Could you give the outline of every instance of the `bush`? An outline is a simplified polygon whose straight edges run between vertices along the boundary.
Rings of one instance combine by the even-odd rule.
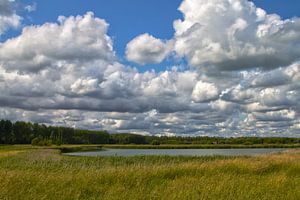
[[[158,140],[154,140],[150,143],[153,145],[160,145],[160,142]]]
[[[54,144],[58,146],[61,146],[62,144],[62,142],[60,141],[56,141]]]
[[[247,145],[253,145],[253,143],[249,141],[246,141],[242,144]]]
[[[48,146],[52,145],[52,140],[50,140],[44,139],[40,137],[35,137],[37,138],[32,139],[31,144],[34,146]]]
[[[41,138],[37,137],[36,137],[32,139],[31,144],[34,146],[38,146],[39,142],[40,144]]]

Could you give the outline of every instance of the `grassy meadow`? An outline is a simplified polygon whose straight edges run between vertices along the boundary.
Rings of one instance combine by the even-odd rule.
[[[23,199],[100,199],[180,199],[226,199],[230,200],[234,199],[249,200],[259,199],[274,200],[278,199],[296,200],[300,199],[300,149],[293,149],[280,153],[250,157],[228,157],[220,156],[198,157],[143,156],[129,157],[74,157],[61,155],[60,149],[48,147],[38,147],[15,145],[13,146],[0,146],[0,199],[10,199],[14,200]],[[70,146],[74,148],[82,148],[78,146]],[[67,146],[59,148],[70,148]]]

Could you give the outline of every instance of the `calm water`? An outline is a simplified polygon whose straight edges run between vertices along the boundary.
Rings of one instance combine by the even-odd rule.
[[[219,155],[230,156],[249,155],[247,156],[262,154],[274,153],[283,151],[286,149],[269,148],[271,149],[265,148],[263,149],[106,149],[101,151],[79,152],[67,153],[64,155],[81,156],[126,156],[149,155],[163,155],[176,156],[180,155],[183,156],[204,156]]]

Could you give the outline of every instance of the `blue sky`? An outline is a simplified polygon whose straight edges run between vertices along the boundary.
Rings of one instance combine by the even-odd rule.
[[[49,1],[39,0],[25,0],[20,2],[24,5],[36,5],[36,10],[26,15],[24,22],[24,25],[35,24],[42,24],[46,22],[55,22],[59,15],[69,16],[72,15],[82,15],[91,10],[96,16],[106,20],[110,24],[109,35],[114,39],[114,48],[120,60],[125,64],[136,66],[142,72],[147,70],[154,69],[160,71],[172,66],[174,62],[167,61],[157,64],[146,65],[142,67],[127,61],[124,57],[126,45],[128,42],[137,36],[144,33],[148,33],[158,38],[165,39],[171,39],[174,33],[173,24],[174,20],[182,18],[182,14],[177,10],[182,1],[178,0],[115,0],[89,1],[88,4],[86,0],[53,0]],[[254,0],[253,2],[259,7],[261,7],[269,13],[277,13],[283,18],[290,18],[296,16],[300,16],[300,1],[296,0]],[[20,30],[16,31],[10,31],[7,35],[2,37],[3,40],[14,35],[18,35]]]
[[[129,132],[141,134],[176,135],[245,136],[285,136],[300,137],[300,0],[255,0],[253,4],[246,0],[106,0],[99,1],[73,0],[14,0],[0,0],[0,118],[74,127],[86,129],[103,129],[113,132]],[[58,16],[66,16],[58,24],[57,20]],[[170,70],[172,66],[175,66],[181,70]],[[109,29],[102,19],[109,23]]]

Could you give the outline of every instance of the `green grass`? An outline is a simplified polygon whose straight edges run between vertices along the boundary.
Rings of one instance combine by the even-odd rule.
[[[175,199],[239,199],[243,200],[266,199],[281,199],[296,200],[300,199],[300,149],[294,149],[281,153],[251,157],[235,157],[213,156],[206,157],[158,156],[114,157],[74,157],[62,156],[59,149],[52,148],[24,146],[0,146],[0,199],[73,199]]]

